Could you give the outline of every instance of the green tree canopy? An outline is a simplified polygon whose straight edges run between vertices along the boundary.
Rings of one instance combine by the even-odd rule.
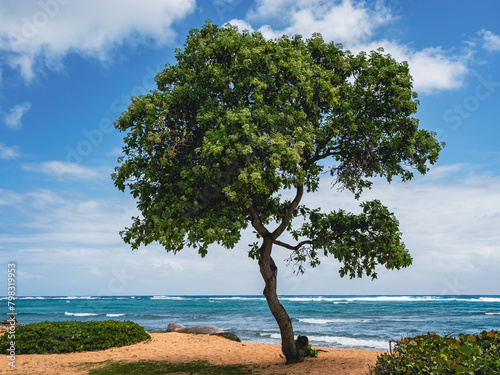
[[[262,245],[253,244],[249,255],[259,259],[259,267],[266,284],[264,293],[281,329],[284,352],[289,362],[297,361],[297,354],[290,340],[291,323],[281,323],[284,311],[276,298],[276,266],[271,256],[272,246],[277,245],[290,249],[292,261],[300,263],[307,261],[313,266],[319,263],[319,254],[332,255],[342,263],[341,276],[359,277],[365,274],[376,278],[375,264],[382,264],[391,269],[405,267],[411,263],[411,258],[402,241],[398,222],[392,213],[378,201],[362,202],[362,213],[356,215],[342,210],[326,213],[299,204],[303,194],[317,192],[322,173],[329,172],[337,188],[351,190],[358,199],[363,190],[370,187],[372,178],[380,176],[390,181],[397,176],[406,181],[412,179],[414,170],[424,174],[437,159],[441,146],[432,133],[418,128],[418,120],[412,117],[418,106],[407,62],[399,63],[381,50],[354,55],[338,44],[325,42],[319,33],[306,40],[299,35],[267,41],[259,32],[240,32],[233,26],[219,27],[208,21],[201,29],[191,29],[183,49],[176,50],[176,63],[167,65],[156,77],[157,89],[146,95],[134,97],[128,109],[114,124],[125,133],[123,153],[112,179],[121,191],[129,188],[143,217],[135,217],[131,226],[122,231],[123,239],[135,249],[157,240],[167,251],[177,252],[187,246],[195,248],[204,257],[210,244],[216,243],[232,249],[241,238],[241,232],[250,225],[262,240]],[[296,244],[283,243],[278,238],[287,229],[294,236]],[[292,227],[292,222],[299,215],[305,219],[301,227]],[[285,200],[280,194],[288,189],[296,196]]]

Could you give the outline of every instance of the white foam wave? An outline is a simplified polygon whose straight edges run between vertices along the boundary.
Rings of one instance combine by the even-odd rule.
[[[441,297],[429,296],[371,296],[349,297],[333,297],[313,296],[308,297],[284,297],[280,299],[295,302],[332,302],[335,304],[346,304],[352,302],[360,301],[367,302],[404,302],[427,301],[435,301],[450,300],[450,299]],[[456,298],[452,299],[456,301]]]
[[[96,299],[96,297],[86,296],[70,296],[66,297],[63,297],[58,299],[75,300],[79,299],[86,300],[91,300]]]
[[[124,314],[106,314],[107,317],[120,317],[126,315]]]
[[[271,338],[272,339],[281,339],[281,335],[278,333],[260,333],[260,336],[267,336]]]
[[[154,296],[150,298],[153,300],[181,300],[185,299],[183,297],[169,296]]]
[[[310,319],[298,319],[299,321],[300,322],[312,324],[322,324],[335,323],[340,321],[337,319],[316,319],[312,318]]]
[[[299,321],[300,322],[312,324],[319,324],[338,323],[343,323],[364,322],[368,322],[371,320],[369,319],[323,319],[307,318],[305,319],[298,319]]]
[[[346,302],[346,298],[335,298],[318,296],[316,297],[286,297],[280,298],[281,300],[295,302],[328,302],[341,301]]]
[[[79,317],[90,316],[96,316],[100,314],[90,313],[75,313],[65,312],[65,315],[68,316],[75,316]]]
[[[341,347],[360,348],[367,348],[381,350],[388,350],[388,344],[386,341],[378,340],[374,340],[358,339],[349,337],[335,336],[313,336],[307,335],[308,338],[312,345],[319,344],[327,343],[333,346]],[[260,333],[261,336],[266,336],[272,339],[281,339],[280,333]]]
[[[370,296],[348,297],[335,297],[313,296],[295,297],[285,297],[279,298],[282,300],[296,302],[332,302],[335,304],[346,304],[354,302],[434,302],[438,301],[442,302],[465,301],[488,302],[500,302],[500,298],[489,297],[471,298],[461,297],[459,298],[451,296]]]
[[[424,296],[374,296],[372,297],[358,297],[346,298],[347,301],[372,301],[379,302],[377,301],[384,302],[408,302],[433,301],[442,300],[442,297]]]
[[[252,301],[261,300],[265,300],[265,298],[263,297],[240,297],[237,296],[233,297],[209,297],[209,300],[254,300]]]
[[[452,302],[456,301],[465,302],[500,302],[500,298],[496,297],[481,297],[477,298],[467,297],[461,297],[459,298],[451,296],[368,296],[364,297],[348,297],[344,299],[349,302],[356,301],[370,301],[393,302],[416,302],[429,301]]]
[[[20,300],[45,300],[45,298],[43,297],[19,297]]]
[[[335,336],[308,336],[310,342],[314,345],[315,342],[325,342],[331,344],[335,346],[346,347],[350,347],[361,348],[359,347],[367,348],[383,350],[387,350],[388,346],[387,342],[379,340],[372,340],[358,339],[349,337]]]
[[[500,302],[500,298],[484,297],[480,297],[479,300],[481,302]]]
[[[494,312],[496,313],[484,313],[487,315],[500,315],[500,311],[499,313]]]

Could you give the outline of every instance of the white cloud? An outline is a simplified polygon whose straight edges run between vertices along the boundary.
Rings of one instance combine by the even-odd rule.
[[[379,199],[393,211],[400,222],[403,238],[415,259],[415,267],[434,270],[440,278],[447,273],[458,274],[463,270],[468,272],[479,269],[490,268],[493,264],[500,265],[500,234],[496,228],[500,227],[500,206],[491,203],[500,201],[500,178],[474,173],[474,166],[458,164],[432,168],[429,175],[419,177],[412,181],[404,183],[395,182],[390,185],[380,181],[375,184],[372,190],[366,191],[361,200]],[[310,205],[328,209],[324,202],[328,201],[328,195],[335,194],[325,184],[320,194],[310,197]],[[336,201],[344,207],[353,211],[359,210],[350,193],[344,192]]]
[[[415,85],[415,89],[420,92],[429,93],[440,90],[448,90],[458,88],[463,85],[463,81],[468,72],[466,56],[450,56],[444,52],[441,48],[427,48],[420,51],[410,51],[408,58],[411,73],[414,78]]]
[[[224,25],[230,24],[234,26],[237,26],[239,31],[248,30],[249,32],[253,32],[255,31],[251,25],[247,22],[243,20],[239,19],[233,19],[229,21]],[[268,38],[267,35],[266,38]]]
[[[244,232],[240,243],[231,251],[215,245],[210,248],[206,259],[201,259],[194,249],[185,249],[177,255],[163,251],[159,245],[153,244],[133,252],[117,233],[130,225],[130,218],[138,214],[133,198],[121,195],[98,199],[75,193],[46,190],[39,190],[21,194],[16,192],[0,190],[0,208],[3,217],[18,218],[0,225],[0,243],[9,249],[11,259],[20,261],[29,257],[30,265],[23,266],[26,272],[43,276],[35,282],[28,279],[24,285],[27,294],[34,294],[43,285],[46,289],[45,294],[95,294],[109,285],[116,288],[116,273],[126,275],[129,282],[120,289],[120,294],[258,294],[263,287],[256,263],[247,257],[248,244],[256,240],[250,229]],[[338,262],[330,258],[323,258],[320,266],[314,269],[307,268],[305,276],[298,278],[291,275],[291,269],[284,266],[283,260],[289,255],[289,251],[276,247],[273,256],[280,270],[279,292],[295,294],[370,294],[439,294],[444,290],[475,294],[491,294],[500,281],[500,276],[497,271],[500,266],[500,206],[491,203],[500,201],[500,178],[474,173],[475,167],[470,165],[450,165],[432,168],[432,173],[409,182],[388,184],[377,181],[372,190],[366,191],[361,200],[380,199],[398,218],[404,241],[414,259],[412,267],[398,271],[388,271],[380,267],[378,281],[340,279]],[[315,194],[305,195],[303,203],[312,208],[319,207],[325,212],[340,209],[359,213],[359,202],[348,192],[339,193],[330,186],[330,177],[321,180],[321,189]],[[62,283],[70,275],[73,282]],[[164,285],[177,285],[167,291]]]
[[[495,52],[500,51],[500,36],[499,36],[495,34],[490,31],[484,29],[478,34],[482,35],[483,39],[483,48],[491,52]]]
[[[285,0],[276,1],[270,0],[259,0],[255,9],[249,12],[244,20],[233,19],[229,22],[243,29],[254,30],[251,24],[261,24],[269,20],[275,25],[282,20],[287,20],[278,28],[265,24],[257,29],[267,38],[275,38],[284,34],[289,35],[300,34],[304,37],[310,37],[313,32],[319,32],[327,42],[333,41],[344,44],[345,48],[349,49],[354,52],[375,50],[382,47],[398,61],[408,61],[414,81],[414,86],[417,92],[432,93],[441,90],[448,90],[461,87],[468,72],[469,51],[454,54],[439,47],[431,47],[418,50],[402,44],[396,41],[380,40],[373,40],[375,34],[381,27],[390,23],[395,19],[388,8],[377,2],[375,6],[371,8],[364,2],[355,2],[348,0],[329,2],[319,0],[309,1],[303,0],[299,1]]]
[[[158,261],[151,265],[154,268],[163,268],[165,273],[166,272],[170,271],[168,270],[173,270],[177,272],[182,272],[186,269],[185,268],[180,262],[174,261],[167,259],[161,259]]]
[[[258,29],[267,38],[275,38],[284,34],[289,35],[300,34],[304,37],[310,37],[313,33],[320,32],[325,40],[346,43],[352,43],[370,38],[377,27],[393,19],[387,9],[379,4],[373,9],[365,7],[363,3],[354,3],[349,0],[344,0],[340,2],[335,2],[319,0],[309,1],[301,1],[283,0],[279,1],[267,0],[259,0],[255,9],[249,12],[247,20],[258,22],[269,20],[277,22],[276,18],[289,20],[288,25],[279,30],[274,30],[268,25],[264,25]],[[250,25],[237,20],[232,20],[231,23],[247,26]]]
[[[0,142],[0,159],[4,160],[15,159],[21,155],[21,152],[18,146],[14,146],[10,147]]]
[[[375,50],[380,47],[384,48],[384,53],[389,54],[398,61],[407,61],[410,68],[410,73],[414,80],[414,87],[417,92],[422,93],[431,93],[441,90],[449,90],[461,87],[464,79],[468,72],[468,62],[470,55],[467,53],[457,55],[453,55],[441,48],[426,48],[421,50],[417,50],[394,41],[382,40],[380,41],[374,41],[368,44],[358,44],[350,49],[354,52]]]
[[[102,180],[104,177],[103,173],[91,168],[85,167],[78,164],[61,161],[47,161],[49,162],[37,163],[31,163],[22,165],[22,168],[28,171],[36,172],[45,174],[51,177],[55,177],[59,180],[84,181]]]
[[[500,178],[477,173],[477,168],[471,165],[449,165],[441,167],[433,167],[430,174],[405,183],[394,182],[390,185],[382,181],[376,181],[373,188],[362,195],[361,201],[380,199],[396,216],[399,220],[404,242],[414,259],[412,267],[397,271],[390,271],[380,266],[378,281],[338,279],[338,261],[323,258],[321,266],[313,270],[307,269],[308,281],[303,283],[293,278],[285,278],[289,288],[285,293],[306,294],[314,291],[318,294],[325,293],[424,294],[457,293],[482,294],[495,293],[494,286],[500,283],[500,276],[496,271],[500,265],[500,234],[497,229],[500,225],[500,206],[491,203],[500,201]],[[317,194],[306,195],[302,203],[312,208],[319,207],[325,212],[341,208],[351,212],[359,212],[359,204],[349,192],[338,193],[330,187],[330,179],[325,177]],[[335,289],[309,289],[311,283],[315,285],[326,285],[334,280]],[[495,280],[486,283],[484,274],[493,275]],[[281,258],[275,254],[274,259]]]
[[[25,248],[32,248],[35,244],[38,249],[43,248],[45,252],[51,251],[51,243],[56,248],[72,245],[73,248],[88,249],[96,245],[106,248],[107,246],[120,244],[119,231],[123,229],[132,215],[137,214],[133,206],[129,205],[125,207],[115,202],[104,199],[96,199],[69,192],[40,189],[20,194],[7,190],[1,190],[2,195],[9,197],[9,201],[0,201],[0,205],[7,213],[10,209],[11,216],[22,215],[25,219],[21,222],[9,222],[6,227],[17,227],[16,234],[22,229],[23,235],[15,236],[10,236],[8,228],[4,234],[1,243],[24,243],[30,245]]]
[[[0,13],[0,51],[3,51],[5,61],[13,68],[18,69],[27,82],[33,79],[37,70],[60,68],[62,59],[69,53],[76,53],[86,56],[105,60],[109,58],[109,52],[115,47],[124,43],[133,43],[151,41],[159,45],[172,42],[176,34],[171,25],[194,10],[196,0],[151,0],[146,4],[132,0],[104,0],[87,2],[63,0],[21,2],[11,1]]]
[[[471,166],[463,164],[452,164],[450,165],[432,167],[429,172],[425,175],[425,179],[427,182],[441,180],[445,180],[446,178],[450,178],[459,174],[466,174],[473,173],[473,170],[471,170]]]
[[[42,276],[30,273],[23,271],[19,271],[18,274],[19,278],[24,280],[24,279],[28,280],[36,278],[36,279],[40,279],[41,277]]]
[[[118,147],[115,147],[110,150],[110,151],[106,153],[106,156],[112,157],[116,157],[122,154],[122,149]]]
[[[15,130],[20,129],[22,126],[21,119],[24,114],[31,108],[31,103],[29,102],[22,103],[24,104],[14,106],[10,111],[10,113],[5,116],[4,119],[6,125],[11,128]]]
[[[289,0],[256,0],[254,8],[249,11],[247,15],[247,18],[253,21],[266,20],[276,19],[277,16],[281,17],[283,14],[283,9],[289,9],[294,6],[301,6],[298,4],[303,4],[303,1],[296,2]]]
[[[20,206],[22,203],[24,198],[23,195],[17,192],[6,190],[0,188],[0,206],[15,206],[13,207]]]
[[[9,259],[16,261],[25,272],[40,276],[37,280],[25,280],[22,293],[26,295],[50,295],[151,294],[241,293],[246,292],[259,293],[262,287],[259,283],[253,290],[254,280],[260,280],[257,264],[246,256],[246,243],[240,248],[229,251],[213,246],[204,260],[192,249],[185,249],[180,254],[167,253],[156,243],[132,252],[130,246],[124,243],[118,233],[130,224],[132,216],[138,215],[133,199],[118,192],[110,197],[96,199],[77,193],[67,191],[37,190],[21,194],[13,191],[0,189],[0,209],[1,217],[15,218],[0,224],[0,243],[9,249]],[[231,280],[230,286],[226,280]],[[6,201],[2,204],[3,196]]]

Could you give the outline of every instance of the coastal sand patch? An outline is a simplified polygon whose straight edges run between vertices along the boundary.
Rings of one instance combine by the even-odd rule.
[[[60,374],[64,375],[69,374],[83,375],[88,373],[88,369],[91,364],[112,360],[132,362],[143,360],[150,360],[176,362],[207,361],[215,365],[245,364],[258,366],[253,373],[265,375],[274,374],[296,374],[319,375],[331,374],[342,375],[363,375],[368,369],[368,364],[374,365],[377,357],[382,351],[324,348],[328,352],[320,352],[318,358],[308,358],[302,363],[285,366],[280,345],[250,343],[244,342],[240,343],[228,340],[221,337],[170,332],[171,333],[151,333],[152,340],[124,347],[92,352],[42,355],[17,355],[14,370],[7,365],[7,355],[0,365],[0,374]]]

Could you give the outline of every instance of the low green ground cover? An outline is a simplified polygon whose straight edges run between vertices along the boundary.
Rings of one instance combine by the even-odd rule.
[[[11,333],[0,336],[0,353],[8,353],[11,343],[15,341],[15,354],[50,354],[100,350],[134,344],[151,338],[143,327],[131,321],[122,321],[109,320],[105,321],[94,321],[84,322],[70,321],[44,322],[15,327],[15,339]]]
[[[164,361],[140,361],[131,363],[121,362],[110,362],[99,368],[90,370],[88,375],[116,375],[139,374],[157,375],[164,374],[188,374],[211,375],[245,375],[252,373],[252,369],[245,365],[213,365],[205,361],[198,361],[186,363],[172,363]]]
[[[460,334],[457,338],[430,333],[414,337],[407,337],[396,342],[395,349],[390,353],[385,353],[379,356],[375,367],[370,368],[369,375],[402,374],[408,375],[413,374],[425,375],[452,374],[490,375],[500,374],[500,331],[484,331],[476,335]]]

